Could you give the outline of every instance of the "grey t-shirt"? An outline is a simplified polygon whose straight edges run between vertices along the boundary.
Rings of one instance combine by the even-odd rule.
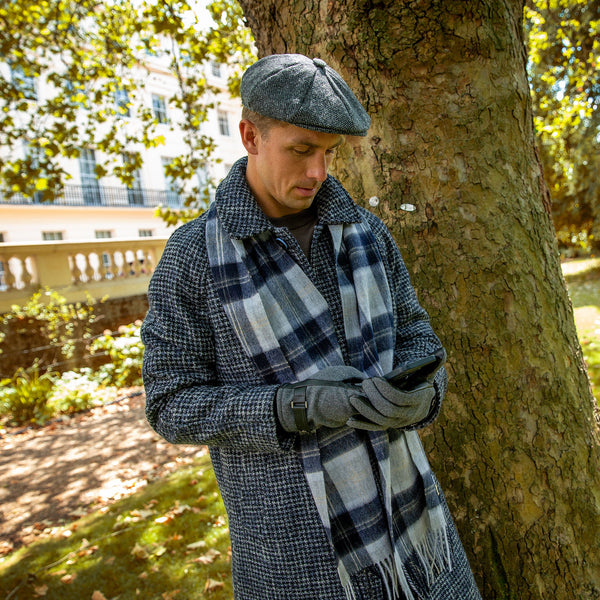
[[[305,255],[310,259],[310,248],[313,232],[318,219],[318,213],[316,204],[314,202],[310,207],[297,213],[277,218],[268,219],[277,227],[287,227],[298,242]]]

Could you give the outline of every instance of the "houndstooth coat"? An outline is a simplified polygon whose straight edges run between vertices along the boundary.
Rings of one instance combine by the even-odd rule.
[[[205,241],[205,216],[177,228],[167,244],[149,287],[149,311],[141,329],[145,348],[143,373],[147,399],[146,416],[154,429],[172,443],[207,444],[228,516],[232,548],[233,583],[236,600],[345,600],[334,557],[294,448],[297,436],[282,431],[275,418],[274,401],[277,386],[266,385],[258,376],[253,363],[245,354],[221,306],[209,269]],[[327,224],[366,221],[377,238],[392,292],[397,335],[395,365],[440,349],[440,342],[431,329],[427,315],[419,305],[401,256],[387,228],[372,214],[356,205],[347,194],[330,194],[341,185],[330,175],[315,198],[320,218],[314,232],[310,264],[288,229],[272,226],[259,209],[245,181],[246,158],[237,162],[218,190],[216,200],[223,225],[232,237],[245,238],[270,229],[308,274],[328,303],[344,358],[348,362],[337,277]],[[430,600],[479,599],[467,560],[444,502],[452,548],[453,572],[437,581],[429,596]],[[386,597],[376,570],[355,576],[354,587],[362,600],[382,600]],[[430,423],[438,413],[447,380],[443,368],[436,378],[437,395],[431,414],[420,426]]]

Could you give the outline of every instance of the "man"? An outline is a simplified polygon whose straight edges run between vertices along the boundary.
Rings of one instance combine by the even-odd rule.
[[[248,156],[236,163],[217,191],[215,201],[203,216],[179,228],[170,239],[149,287],[150,310],[143,326],[148,422],[172,443],[207,444],[229,518],[234,589],[236,600],[453,599],[467,600],[480,598],[445,502],[415,430],[430,423],[438,413],[447,382],[444,369],[404,391],[382,377],[396,367],[432,354],[445,355],[415,294],[396,245],[381,220],[355,204],[341,185],[326,172],[345,135],[366,135],[371,120],[342,78],[321,60],[297,55],[275,55],[262,58],[245,72],[241,86],[243,110],[240,131]]]

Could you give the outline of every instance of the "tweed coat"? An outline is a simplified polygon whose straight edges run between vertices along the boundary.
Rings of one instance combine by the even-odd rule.
[[[284,432],[276,420],[274,402],[277,386],[264,384],[229,323],[214,286],[208,262],[205,240],[205,215],[178,228],[168,242],[149,286],[149,311],[141,329],[145,348],[143,373],[147,399],[146,415],[153,428],[171,443],[207,444],[228,516],[232,548],[232,572],[236,600],[346,600],[337,572],[335,558],[311,495],[295,447],[296,435]],[[441,346],[417,300],[402,258],[387,228],[378,218],[355,204],[347,194],[330,202],[328,188],[341,185],[330,175],[315,198],[320,219],[315,228],[309,261],[288,229],[273,226],[260,211],[245,181],[246,158],[237,162],[219,188],[215,200],[223,226],[234,237],[245,238],[268,230],[283,243],[309,276],[328,303],[344,359],[348,359],[333,249],[326,224],[367,221],[377,239],[392,293],[396,332],[395,365],[429,353]],[[452,550],[453,572],[439,579],[431,592],[430,599],[479,598],[468,564],[444,501]],[[358,597],[364,600],[383,600],[385,596],[378,575],[366,572],[358,576],[355,582]],[[420,426],[430,423],[438,413],[447,378],[442,368],[435,381],[438,392],[431,413]]]

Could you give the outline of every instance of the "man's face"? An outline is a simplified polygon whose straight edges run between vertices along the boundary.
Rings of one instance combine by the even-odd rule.
[[[326,178],[328,169],[336,149],[344,141],[341,135],[313,131],[287,124],[272,126],[266,133],[256,132],[254,145],[249,151],[249,159],[246,178],[263,212],[270,217],[279,217],[295,213],[307,208],[311,205],[318,190]]]

